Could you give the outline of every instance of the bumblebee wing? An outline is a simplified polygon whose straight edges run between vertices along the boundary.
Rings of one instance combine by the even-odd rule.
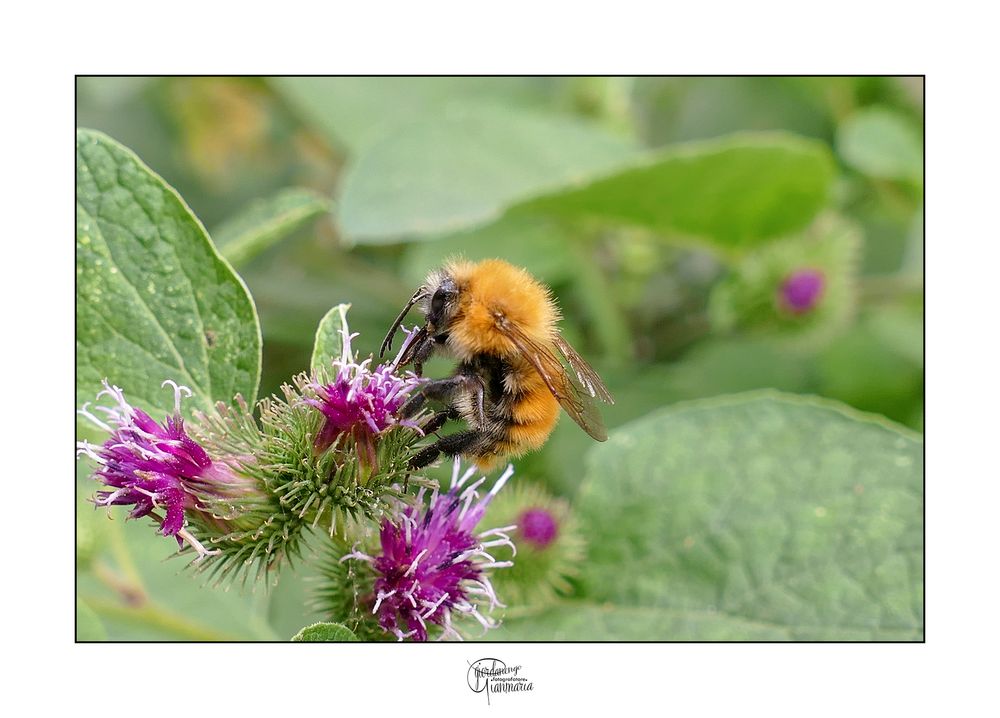
[[[598,374],[573,348],[561,335],[556,334],[553,339],[554,344],[569,365],[575,372],[581,386],[592,397],[596,397],[609,404],[614,404],[614,399]]]
[[[527,335],[510,322],[500,319],[497,324],[498,330],[508,338],[517,349],[519,354],[529,362],[541,377],[549,390],[572,419],[593,438],[599,441],[606,441],[607,433],[600,415],[588,390],[571,378],[558,358],[549,347]],[[598,383],[606,394],[607,390],[598,378]],[[596,377],[592,369],[588,366],[591,373]],[[573,351],[574,356],[582,361]]]

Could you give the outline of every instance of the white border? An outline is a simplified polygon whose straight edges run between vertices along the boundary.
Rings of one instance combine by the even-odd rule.
[[[952,3],[932,13],[913,3],[840,2],[812,8],[800,2],[702,3],[699,9],[619,1],[613,4],[555,3],[373,3],[364,9],[285,3],[79,3],[71,6],[9,9],[4,113],[5,280],[2,288],[6,336],[6,472],[6,650],[17,657],[7,676],[9,705],[64,707],[113,714],[233,713],[239,710],[340,713],[487,710],[464,685],[466,662],[495,652],[537,682],[533,695],[500,696],[489,710],[511,715],[570,707],[618,713],[638,709],[693,716],[756,711],[817,715],[963,712],[995,703],[992,646],[996,596],[997,475],[995,453],[997,267],[996,82],[985,70],[995,59],[993,27],[970,3]],[[73,645],[72,637],[72,505],[60,498],[72,483],[62,462],[71,450],[72,342],[72,160],[73,74],[97,72],[205,72],[296,72],[711,73],[927,73],[928,462],[928,645],[451,645],[447,646],[219,645]]]

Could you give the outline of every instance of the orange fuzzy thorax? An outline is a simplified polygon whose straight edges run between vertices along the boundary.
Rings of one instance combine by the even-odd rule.
[[[551,339],[559,318],[559,313],[548,288],[537,281],[525,270],[498,259],[477,262],[455,261],[446,265],[445,272],[451,276],[459,288],[462,301],[456,321],[452,323],[451,330],[457,344],[470,353],[484,352],[509,357],[516,354],[516,350],[510,341],[497,330],[498,317],[502,316],[534,340],[547,344]]]

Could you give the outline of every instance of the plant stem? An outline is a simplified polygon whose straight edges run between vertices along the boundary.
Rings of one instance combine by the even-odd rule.
[[[191,621],[182,615],[174,613],[148,601],[139,606],[124,606],[113,600],[93,597],[85,597],[87,604],[100,615],[123,620],[145,626],[153,627],[189,640],[206,641],[236,641],[245,640],[240,636],[220,632]]]
[[[576,255],[577,283],[580,299],[591,318],[594,332],[605,358],[614,364],[623,364],[631,355],[631,340],[623,317],[610,290],[606,279],[582,246],[573,244],[573,250]]]

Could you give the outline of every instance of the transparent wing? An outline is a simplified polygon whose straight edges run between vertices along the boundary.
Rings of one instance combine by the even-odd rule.
[[[605,442],[607,433],[600,415],[594,403],[591,388],[603,398],[607,396],[610,400],[610,394],[597,375],[564,340],[559,339],[569,350],[573,356],[587,371],[587,380],[576,381],[567,372],[562,363],[549,347],[531,338],[510,322],[500,318],[497,322],[498,330],[511,340],[520,353],[536,370],[550,391],[570,417],[594,439]],[[560,351],[565,355],[565,350],[560,346]],[[573,368],[580,377],[580,370]]]
[[[573,348],[561,335],[556,334],[552,341],[571,368],[575,371],[580,384],[588,392],[591,397],[596,397],[609,404],[614,404],[614,399],[598,374]]]

